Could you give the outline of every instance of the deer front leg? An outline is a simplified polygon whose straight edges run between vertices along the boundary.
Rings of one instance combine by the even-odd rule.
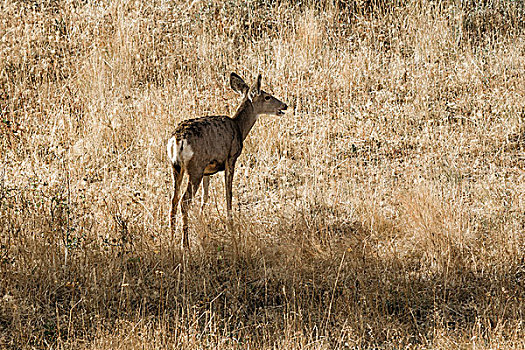
[[[235,164],[235,160],[234,160],[227,162],[225,169],[225,186],[226,194],[227,212],[227,216],[230,227],[232,224],[232,187],[234,171]]]
[[[203,176],[203,181],[202,179],[203,187],[203,192],[201,206],[201,210],[200,208],[201,213],[202,213],[207,202],[208,198],[209,188],[210,176]]]
[[[189,173],[189,179],[186,191],[182,199],[181,209],[183,222],[183,226],[181,242],[181,249],[189,249],[188,230],[188,212],[191,206],[192,200],[194,195],[198,189],[199,186],[202,179],[202,174],[195,174]]]
[[[227,218],[228,228],[231,233],[235,251],[236,256],[240,255],[239,254],[238,238],[235,232],[233,223],[232,212],[232,188],[233,178],[234,172],[235,160],[227,162],[225,169],[225,187],[226,191],[227,213]]]

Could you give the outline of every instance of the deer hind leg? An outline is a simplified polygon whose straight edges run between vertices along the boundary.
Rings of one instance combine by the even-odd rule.
[[[195,194],[199,186],[203,176],[201,172],[188,172],[189,176],[189,179],[186,191],[182,199],[181,210],[182,214],[183,226],[181,242],[181,248],[189,248],[188,231],[188,212],[191,206],[192,201]]]
[[[176,228],[176,220],[177,208],[179,201],[180,195],[179,197],[181,183],[183,178],[184,170],[180,166],[176,164],[172,164],[173,170],[173,193],[171,201],[170,220],[170,225],[172,237],[172,240],[175,234]]]
[[[209,189],[210,176],[203,176],[203,181],[202,179],[203,187],[203,192],[201,206],[201,210],[200,208],[201,213],[202,213],[206,204],[208,199]]]

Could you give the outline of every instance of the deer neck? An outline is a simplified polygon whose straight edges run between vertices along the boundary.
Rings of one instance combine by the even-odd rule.
[[[233,119],[237,124],[242,134],[242,140],[244,141],[252,128],[257,119],[257,115],[255,114],[253,106],[250,100],[246,98],[241,104],[234,115]]]

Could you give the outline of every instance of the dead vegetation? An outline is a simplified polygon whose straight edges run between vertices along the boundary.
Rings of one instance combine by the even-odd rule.
[[[524,8],[520,1],[410,2],[362,1],[315,2],[261,1],[112,1],[94,2],[66,1],[9,1],[0,3],[0,342],[2,348],[113,349],[148,348],[298,348],[317,349],[352,348],[515,349],[524,347],[525,273],[524,147],[525,83]],[[253,129],[238,161],[235,178],[234,217],[238,237],[227,231],[222,175],[211,179],[211,202],[204,215],[191,220],[193,256],[185,259],[170,239],[168,217],[171,182],[165,144],[178,121],[197,115],[232,114],[239,101],[227,84],[232,70],[248,77],[263,73],[268,91],[290,104],[291,111],[284,117],[262,117]]]

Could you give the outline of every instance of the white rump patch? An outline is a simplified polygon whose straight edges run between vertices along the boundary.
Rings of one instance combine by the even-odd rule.
[[[170,160],[173,164],[181,162],[185,163],[190,159],[191,159],[194,153],[191,147],[185,139],[181,140],[178,144],[175,137],[173,137],[168,140],[167,149],[168,156]],[[182,147],[182,152],[181,150]]]
[[[177,141],[174,136],[172,138],[168,140],[168,144],[167,148],[168,152],[168,157],[172,163],[176,163],[175,162],[177,159]]]

